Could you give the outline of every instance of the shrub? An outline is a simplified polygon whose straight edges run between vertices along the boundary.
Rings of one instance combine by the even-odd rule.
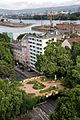
[[[56,89],[55,88],[54,86],[50,86],[50,87],[44,90],[40,90],[40,94],[41,93],[49,92]]]
[[[41,89],[45,88],[45,85],[41,83],[36,81],[36,82],[33,86],[34,89]]]

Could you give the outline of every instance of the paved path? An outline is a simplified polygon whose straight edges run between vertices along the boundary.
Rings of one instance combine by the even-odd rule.
[[[49,120],[49,114],[53,111],[54,111],[56,104],[56,100],[50,99],[48,99],[48,100],[44,102],[39,104],[37,107],[32,110],[29,111],[27,115],[26,113],[26,115],[21,117],[22,118],[16,119],[19,120]]]
[[[22,70],[15,66],[14,69],[16,72],[16,76],[18,76],[20,78],[19,76],[22,76],[20,77],[24,79],[25,77],[25,79],[31,77],[36,76],[38,74],[34,72],[29,72],[26,70],[22,71]]]

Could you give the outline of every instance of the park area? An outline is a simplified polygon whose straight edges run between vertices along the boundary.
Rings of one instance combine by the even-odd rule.
[[[25,91],[26,93],[31,94],[37,96],[44,96],[48,97],[52,95],[53,93],[54,95],[58,93],[58,91],[62,90],[63,89],[65,88],[61,85],[61,81],[59,80],[54,80],[45,78],[47,77],[41,76],[36,76],[38,77],[34,77],[26,79],[22,81],[21,80],[18,86],[20,89]]]

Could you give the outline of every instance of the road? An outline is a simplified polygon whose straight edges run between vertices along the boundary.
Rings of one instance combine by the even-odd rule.
[[[18,80],[21,80],[32,77],[38,75],[37,73],[33,72],[28,72],[26,68],[24,71],[23,71],[17,67],[15,66],[14,68],[16,76],[17,81]]]
[[[36,118],[38,119],[33,119],[36,120],[40,119],[43,120],[49,120],[49,116],[51,112],[55,109],[56,103],[57,102],[51,99],[48,99],[48,100],[38,105],[38,107],[34,108],[35,114],[36,115],[38,116]],[[40,118],[38,118],[38,117],[39,117]]]
[[[28,111],[28,113],[18,118],[17,120],[49,120],[49,116],[52,111],[54,111],[56,104],[56,100],[51,98],[47,99],[46,101],[39,104],[38,105],[35,109],[34,107],[33,110]]]

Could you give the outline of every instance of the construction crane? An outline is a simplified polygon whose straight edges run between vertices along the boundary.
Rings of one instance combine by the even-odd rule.
[[[52,16],[53,16],[52,11],[49,11],[48,15],[47,13],[47,16],[50,21],[50,31],[51,31],[53,27]]]

